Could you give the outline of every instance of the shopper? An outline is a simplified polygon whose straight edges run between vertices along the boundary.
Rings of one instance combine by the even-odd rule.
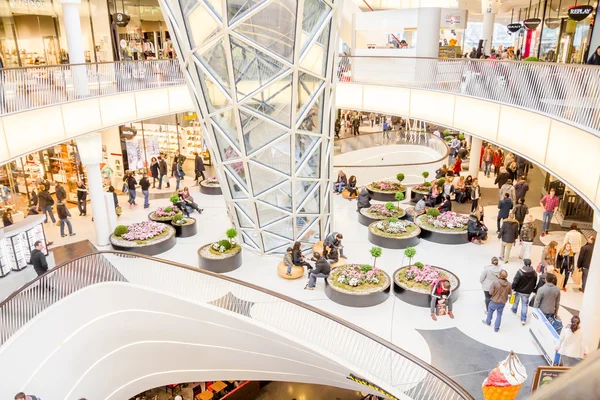
[[[504,261],[505,264],[509,262],[511,250],[518,237],[518,229],[519,225],[518,221],[514,217],[514,213],[511,212],[508,218],[504,219],[500,233],[499,237],[501,238],[501,250],[499,259]]]
[[[355,176],[353,174],[349,179],[347,188],[349,192],[350,198],[355,197],[357,197],[358,193],[357,188],[357,180]]]
[[[345,258],[343,251],[342,241],[343,237],[342,233],[336,232],[332,232],[325,238],[324,242],[324,246],[329,246],[337,249],[339,254],[340,254],[340,257]]]
[[[140,187],[143,195],[144,197],[144,209],[148,208],[150,206],[149,201],[149,194],[150,182],[148,178],[146,173],[143,173],[143,175],[139,182]]]
[[[467,197],[466,191],[465,176],[460,176],[455,187],[455,198],[457,202],[461,204],[465,202]]]
[[[533,243],[534,238],[537,236],[537,229],[534,224],[534,220],[533,216],[529,214],[525,218],[520,234],[521,245],[521,249],[519,255],[519,259],[529,259],[531,254],[531,250]]]
[[[151,160],[150,170],[152,178],[153,178],[152,185],[153,190],[156,186],[156,182],[159,177],[160,172],[159,169],[159,163],[156,157],[152,157]],[[159,189],[160,187],[160,180],[159,182]]]
[[[301,243],[298,241],[294,243],[292,255],[293,263],[294,265],[306,267],[308,271],[312,270],[312,265],[306,261],[305,257],[303,255],[301,248]]]
[[[492,284],[494,282],[498,279],[501,268],[499,265],[499,261],[497,257],[492,257],[491,264],[485,267],[484,268],[480,276],[480,282],[484,293],[485,303],[485,311],[487,315],[489,308],[489,304],[491,299],[491,295],[489,291]]]
[[[53,213],[53,209],[54,201],[47,189],[43,184],[39,186],[40,191],[38,195],[39,206],[40,210],[45,216],[45,223],[49,222],[48,221],[48,215],[49,213],[51,221],[55,224],[56,220]]]
[[[473,179],[470,191],[470,196],[472,204],[471,207],[471,212],[472,212],[477,209],[479,200],[481,196],[481,190],[479,184],[478,178],[474,178],[476,179]]]
[[[201,176],[204,181],[206,178],[204,174],[205,168],[202,156],[197,152],[195,152],[195,180],[197,186],[201,183],[198,180]]]
[[[496,317],[494,325],[494,331],[498,332],[500,328],[501,324],[503,311],[509,296],[511,293],[511,288],[510,284],[507,280],[508,274],[505,270],[501,270],[498,275],[498,279],[491,284],[489,291],[491,298],[488,308],[487,317],[482,322],[490,327],[494,312],[496,312]]]
[[[543,215],[541,237],[545,236],[548,232],[551,222],[554,213],[558,210],[559,200],[557,196],[555,196],[555,188],[551,188],[549,194],[543,197],[540,202],[540,206],[542,206],[544,210]]]
[[[542,273],[553,273],[555,269],[556,261],[557,249],[557,245],[558,245],[556,241],[551,241],[542,251],[541,259],[540,263],[542,266]]]
[[[67,218],[71,216],[66,206],[63,202],[57,202],[57,214],[59,219],[60,225],[60,229],[61,237],[65,237],[64,228],[66,224],[69,232],[69,236],[74,236],[71,221]]]
[[[462,172],[462,160],[460,156],[457,156],[453,167],[453,171],[456,176],[460,176],[460,172]]]
[[[452,210],[452,204],[450,199],[450,195],[449,195],[445,193],[442,196],[442,203],[438,208],[438,209],[441,213],[448,212]]]
[[[529,190],[529,186],[524,175],[522,175],[519,180],[514,186],[516,199],[521,199],[525,200],[525,196],[528,190]]]
[[[126,171],[125,182],[126,183],[129,196],[129,198],[128,202],[130,206],[130,208],[137,205],[135,201],[136,197],[136,186],[138,183],[134,177],[132,171]]]
[[[362,208],[367,208],[371,206],[370,199],[371,201],[371,196],[366,187],[367,186],[363,186],[360,191],[357,202],[357,213],[358,211],[359,213]]]
[[[415,213],[418,215],[422,214],[425,212],[428,199],[428,195],[423,195],[421,199],[419,200],[415,206]]]
[[[572,367],[579,363],[583,358],[587,357],[588,349],[585,343],[583,331],[580,326],[580,320],[579,316],[573,316],[570,321],[570,324],[565,327],[561,332],[560,337],[555,349],[560,356],[560,363],[564,366]]]
[[[86,216],[87,210],[87,196],[88,192],[86,187],[83,181],[78,179],[77,184],[77,206],[80,213],[79,215],[82,216]]]
[[[57,182],[55,188],[55,192],[57,203],[61,203],[60,202],[64,203],[67,199],[67,195],[66,191],[60,182]]]
[[[292,268],[294,264],[293,262],[292,255],[293,250],[291,247],[287,247],[285,255],[284,253],[283,261],[284,265],[286,265],[287,268],[286,273],[287,276],[291,276],[291,274]]]
[[[579,290],[583,292],[585,291],[588,274],[594,249],[595,238],[594,234],[587,239],[587,242],[581,249],[578,261],[578,267],[582,269],[582,286]]]
[[[563,246],[565,246],[568,242],[571,246],[571,248],[574,255],[574,264],[575,268],[578,268],[578,262],[577,264],[579,253],[583,244],[582,235],[580,231],[579,231],[576,223],[570,224],[570,230],[566,234],[563,241]]]
[[[48,271],[48,266],[46,256],[42,251],[43,247],[43,242],[39,240],[34,243],[34,248],[31,252],[29,264],[33,265],[33,267],[38,276],[42,275]]]
[[[446,279],[440,279],[433,282],[431,286],[430,301],[430,315],[433,320],[437,321],[436,313],[437,305],[440,304],[444,304],[448,312],[448,316],[452,319],[454,319],[453,310],[453,301],[452,296],[451,283]]]
[[[470,214],[468,218],[467,232],[471,242],[474,243],[481,244],[487,235],[487,231],[484,227],[480,222],[476,214]]]
[[[35,207],[37,208],[39,200],[38,197],[36,190],[33,188],[30,193],[30,197],[29,206],[31,207]]]
[[[500,168],[500,172],[496,177],[494,182],[497,186],[499,190],[507,183],[510,178],[510,176],[504,167],[498,167]],[[511,183],[512,185],[512,180]]]
[[[327,279],[330,273],[330,265],[323,255],[317,252],[313,254],[314,259],[316,260],[314,269],[309,272],[309,279],[308,283],[304,288],[308,290],[313,290],[316,283],[317,278],[322,278]]]
[[[494,174],[496,178],[497,178],[500,172],[501,172],[500,167],[502,164],[503,158],[503,154],[502,152],[499,148],[494,151],[494,159],[493,163],[494,167]],[[500,186],[497,187],[501,187],[501,184]],[[497,182],[494,183],[497,184]]]
[[[516,198],[515,189],[513,185],[512,184],[512,179],[508,179],[502,186],[499,190],[499,200],[502,200],[505,196],[505,194],[509,194],[509,196],[514,205],[515,203],[516,205]]]
[[[109,186],[108,191],[110,193],[112,193],[115,210],[117,211],[117,216],[120,216],[120,209],[118,201],[118,197],[113,186],[111,186],[113,185]]]
[[[489,178],[490,176],[491,168],[492,164],[493,166],[494,152],[491,145],[489,145],[484,151],[483,155],[484,167],[484,175]]]
[[[7,227],[14,224],[13,220],[12,213],[10,209],[6,208],[2,216],[3,226],[6,227]]]
[[[515,215],[515,219],[519,222],[519,234],[520,234],[525,218],[528,214],[529,210],[527,206],[527,205],[524,204],[524,199],[522,198],[518,198],[517,203],[513,211]]]
[[[159,185],[158,190],[162,189],[162,185],[163,179],[167,175],[168,171],[168,166],[166,161],[163,156],[159,156],[158,158],[159,166]],[[170,184],[167,176],[166,184],[166,188],[170,188]]]
[[[203,209],[199,208],[198,204],[195,202],[189,191],[188,187],[184,187],[183,191],[180,194],[180,199],[182,200],[186,207],[189,207],[197,211],[200,215],[203,211]]]
[[[16,394],[14,398],[16,400],[40,400],[39,398],[33,395],[26,395],[25,393],[21,392],[20,392]]]
[[[343,191],[346,187],[348,182],[346,174],[341,170],[339,170],[336,182],[334,184],[334,191],[338,194],[342,193]]]
[[[574,254],[571,247],[570,243],[567,243],[558,251],[556,259],[556,266],[559,270],[561,274],[565,276],[561,289],[566,292],[566,285],[569,279],[570,274],[572,274],[574,267]]]
[[[335,138],[340,139],[341,122],[339,118],[337,119],[336,119],[334,127],[335,137]]]
[[[548,318],[557,316],[560,304],[560,299],[561,295],[560,291],[556,286],[557,279],[555,275],[551,273],[545,273],[545,284],[537,289],[535,301],[533,307],[538,309]]]
[[[517,271],[512,284],[512,289],[516,294],[514,303],[511,310],[515,315],[517,312],[519,302],[521,302],[521,319],[522,325],[525,325],[527,320],[527,313],[530,295],[534,292],[538,280],[537,275],[531,265],[531,260],[527,258],[523,262],[523,267]]]
[[[592,65],[600,65],[600,46],[598,46],[596,50],[590,57],[587,62],[587,64]]]
[[[504,198],[499,202],[498,206],[499,212],[498,210],[497,223],[497,234],[500,235],[500,229],[501,221],[509,216],[510,212],[513,208],[513,203],[508,193],[506,193]]]

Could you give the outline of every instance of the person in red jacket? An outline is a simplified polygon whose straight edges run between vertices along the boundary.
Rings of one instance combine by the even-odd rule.
[[[456,176],[460,176],[460,172],[462,171],[462,159],[459,157],[457,157],[453,168],[453,171]]]
[[[499,148],[494,153],[493,159],[494,171],[495,176],[497,176],[499,172],[500,166],[502,163],[502,155]]]

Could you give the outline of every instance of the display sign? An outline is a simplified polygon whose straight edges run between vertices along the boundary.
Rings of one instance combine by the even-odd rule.
[[[532,385],[531,393],[535,392],[538,389],[552,383],[556,379],[566,372],[567,372],[572,368],[568,367],[541,366],[537,367],[534,379]]]
[[[570,8],[568,11],[568,17],[576,21],[581,21],[585,19],[590,15],[592,14],[593,10],[593,6],[587,5],[581,5]]]
[[[395,400],[399,400],[399,399],[385,390],[378,386],[362,378],[356,377],[355,375],[351,374],[346,378],[353,381],[359,384],[367,387],[381,394],[390,399]]]
[[[9,4],[10,4],[11,8],[26,7],[36,8],[39,9],[43,8],[43,1],[41,0],[10,0]]]
[[[559,27],[561,23],[561,19],[557,18],[548,18],[545,20],[545,24],[548,29],[555,29]]]
[[[186,121],[193,120],[197,120],[198,118],[196,113],[195,112],[185,115],[184,116],[184,120],[188,120]]]
[[[513,33],[517,32],[522,28],[522,24],[520,23],[512,23],[507,25],[507,28],[509,32]]]
[[[541,21],[541,19],[537,18],[532,18],[524,21],[523,22],[524,27],[529,30],[534,30],[540,25]]]
[[[112,15],[113,19],[113,20],[117,26],[122,27],[123,27],[127,26],[130,20],[130,16],[126,14],[122,13],[117,13]]]

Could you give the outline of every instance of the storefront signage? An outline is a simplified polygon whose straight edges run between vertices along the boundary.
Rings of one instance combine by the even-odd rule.
[[[113,20],[117,26],[122,27],[123,27],[127,26],[130,20],[130,16],[126,14],[122,13],[117,13],[112,15],[113,19]]]
[[[561,23],[561,19],[557,18],[547,18],[545,22],[546,27],[549,29],[555,29],[559,27]]]
[[[587,5],[581,5],[570,8],[568,11],[568,17],[576,21],[581,21],[587,18],[593,11],[593,6]]]
[[[41,9],[43,6],[43,1],[41,0],[10,0],[10,5],[12,8],[23,7],[31,7]]]
[[[461,22],[461,16],[456,14],[449,14],[445,16],[445,19],[446,23],[451,25],[460,24]]]
[[[508,31],[512,33],[518,32],[522,27],[522,24],[520,23],[511,23],[507,25],[507,27]]]
[[[359,384],[367,387],[379,393],[392,400],[399,400],[399,399],[385,390],[378,386],[362,378],[356,377],[355,375],[351,374],[350,374],[347,379],[351,380]]]
[[[533,19],[528,19],[524,21],[523,22],[524,27],[529,30],[534,30],[540,25],[541,21],[541,19],[537,18],[531,18]]]
[[[188,120],[186,121],[193,120],[197,120],[198,118],[196,113],[195,112],[187,115],[184,115],[184,120]]]

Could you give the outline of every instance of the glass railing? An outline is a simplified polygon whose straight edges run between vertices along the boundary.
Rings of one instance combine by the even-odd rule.
[[[473,399],[471,395],[447,376],[428,364],[409,353],[363,329],[314,307],[275,292],[225,276],[172,262],[130,253],[107,251],[84,256],[54,268],[28,284],[0,303],[0,345],[46,308],[84,287],[110,281],[124,281],[170,294],[179,298],[236,313],[241,318],[251,318],[255,323],[312,347],[325,356],[343,363],[353,373],[398,397],[419,400],[441,399],[448,400]]]
[[[600,129],[600,68],[595,66],[538,62],[460,59],[441,59],[386,57],[343,57],[338,61],[337,78],[341,82],[379,85],[431,90],[462,95],[492,101],[541,113],[598,134]]]
[[[121,93],[186,84],[177,60],[154,60],[152,61],[135,61],[83,64],[72,64],[64,65],[0,69],[0,115],[5,115],[42,107],[55,105],[72,101]]]

